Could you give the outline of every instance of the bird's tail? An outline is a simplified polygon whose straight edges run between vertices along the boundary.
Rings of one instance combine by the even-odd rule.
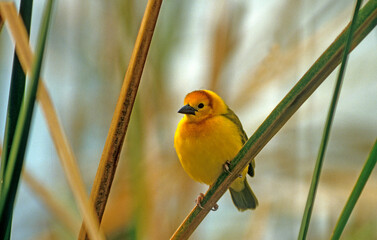
[[[251,189],[246,179],[245,177],[244,182],[245,187],[240,191],[236,191],[230,187],[229,189],[231,196],[233,202],[239,211],[244,211],[248,209],[255,209],[258,205],[258,201],[255,195]]]

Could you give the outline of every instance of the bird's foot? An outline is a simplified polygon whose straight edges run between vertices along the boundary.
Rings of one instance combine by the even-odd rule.
[[[201,201],[203,200],[204,197],[204,194],[202,193],[200,193],[200,194],[195,201],[198,207],[202,209],[203,209],[205,208],[201,205]],[[218,204],[215,204],[211,209],[212,211],[216,211],[218,208]]]
[[[205,194],[201,193],[200,194],[195,201],[195,202],[199,208],[204,209],[201,204],[202,199],[203,201],[204,195]]]
[[[230,161],[227,160],[223,165],[223,167],[224,171],[228,173],[228,174],[232,173],[230,171]]]
[[[230,171],[230,161],[227,160],[223,165],[223,167],[224,171],[228,173],[228,174],[232,173]],[[239,174],[238,177],[241,178],[242,178],[242,174]]]

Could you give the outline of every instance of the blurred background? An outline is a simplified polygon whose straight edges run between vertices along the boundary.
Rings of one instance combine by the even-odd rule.
[[[173,146],[173,139],[176,126],[182,116],[177,113],[187,92],[198,89],[210,89],[216,91],[238,115],[249,137],[278,103],[337,36],[351,19],[355,1],[303,0],[268,0],[264,1],[220,0],[165,0],[162,5],[111,193],[102,224],[108,239],[168,239],[195,205],[194,201],[200,192],[205,192],[208,187],[192,181],[181,168]],[[147,0],[78,1],[67,0],[56,2],[42,74],[78,161],[89,195],[99,161]],[[297,238],[322,133],[338,69],[337,68],[261,152],[256,159],[256,176],[249,181],[260,203],[256,211],[237,212],[227,192],[219,201],[219,211],[209,213],[190,239],[293,239]],[[377,32],[375,28],[350,55],[322,174],[307,239],[328,239],[377,136]],[[19,187],[13,222],[12,239],[76,239],[81,220],[40,109],[36,107],[24,168],[27,174]],[[352,214],[341,239],[377,239],[377,174],[374,170]],[[4,135],[5,120],[14,46],[7,30],[3,28],[0,35],[0,136]],[[44,194],[36,190],[32,178],[47,189],[70,217],[64,221],[42,199]],[[31,43],[34,47],[45,1],[34,0],[31,34]]]

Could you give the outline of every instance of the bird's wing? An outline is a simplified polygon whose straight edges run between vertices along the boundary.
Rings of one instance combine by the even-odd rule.
[[[239,119],[235,113],[229,108],[228,109],[227,113],[226,113],[222,115],[231,121],[237,126],[239,134],[241,138],[242,144],[245,144],[248,139],[248,138],[245,132]]]
[[[239,119],[235,113],[229,108],[228,109],[227,113],[226,113],[222,115],[231,121],[237,126],[239,134],[241,138],[242,144],[245,144],[248,139],[248,138],[245,132]],[[255,162],[254,159],[249,163],[248,174],[252,177],[253,177],[255,173],[254,170],[255,166]]]

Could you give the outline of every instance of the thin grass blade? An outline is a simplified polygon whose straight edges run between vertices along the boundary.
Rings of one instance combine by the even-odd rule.
[[[357,1],[348,34],[348,37],[346,41],[344,52],[333,95],[329,110],[327,117],[323,134],[316,162],[315,168],[313,174],[308,196],[299,232],[298,239],[306,239],[311,217],[315,199],[316,193],[318,186],[319,180],[324,158],[328,143],[331,129],[336,108],[339,97],[344,74],[345,69],[348,57],[348,54],[350,51],[353,34],[355,27],[358,14],[362,1],[358,0]]]
[[[65,134],[54,107],[50,96],[41,78],[39,85],[37,95],[37,99],[41,105],[44,114],[56,149],[64,171],[66,176],[79,210],[87,226],[89,235],[91,239],[105,239],[104,235],[99,228],[99,224],[94,211],[93,210],[94,208],[88,199],[83,181],[74,154]],[[17,14],[14,4],[10,2],[0,3],[0,13],[7,23],[10,32],[16,45],[16,51],[24,71],[29,73],[32,71],[34,55],[31,50],[28,41],[27,33],[21,19]]]
[[[11,218],[16,194],[23,163],[32,117],[41,69],[44,51],[50,19],[52,6],[52,0],[49,0],[45,9],[40,32],[37,43],[37,52],[34,66],[31,74],[30,83],[27,89],[26,95],[22,103],[20,112],[16,127],[12,145],[9,155],[8,163],[4,173],[5,173],[4,181],[1,189],[0,208],[0,239],[5,239],[6,236],[9,236],[8,228],[11,223]]]
[[[1,160],[0,179],[0,183],[3,183],[4,174],[10,150],[12,143],[18,117],[24,95],[25,83],[26,76],[23,70],[18,57],[15,50],[14,56],[9,95],[7,111],[6,123],[3,144],[4,150],[1,155],[2,162]],[[21,0],[20,5],[20,15],[24,22],[25,28],[28,33],[30,32],[30,25],[31,21],[32,9],[33,0]]]
[[[371,174],[371,173],[375,166],[377,161],[377,140],[376,140],[367,160],[364,165],[362,170],[356,183],[338,220],[331,237],[332,240],[336,240],[339,239],[347,223],[353,209],[355,205],[361,194],[361,193]]]
[[[206,193],[201,203],[204,208],[195,207],[188,215],[172,236],[171,239],[188,239],[193,232],[209,212],[211,208],[220,198],[226,191],[232,182],[236,179],[238,175],[263,148],[317,88],[335,68],[341,61],[342,54],[345,47],[345,40],[350,27],[347,27],[325,51],[283,99],[263,122],[245,144],[235,158],[231,161],[230,170],[230,174],[224,172],[210,188]],[[355,36],[352,40],[351,50],[353,49],[366,37],[377,24],[377,0],[370,0],[360,11],[356,24]]]
[[[15,50],[14,54],[10,88],[8,102],[6,123],[3,142],[4,144],[4,150],[1,154],[0,179],[0,184],[3,183],[6,166],[8,162],[9,152],[10,151],[19,114],[24,95],[26,76],[23,70],[18,57]],[[21,0],[20,5],[20,15],[24,22],[25,28],[28,33],[30,32],[31,19],[32,11],[33,0]],[[5,239],[10,239],[11,225],[10,223],[6,231]]]

